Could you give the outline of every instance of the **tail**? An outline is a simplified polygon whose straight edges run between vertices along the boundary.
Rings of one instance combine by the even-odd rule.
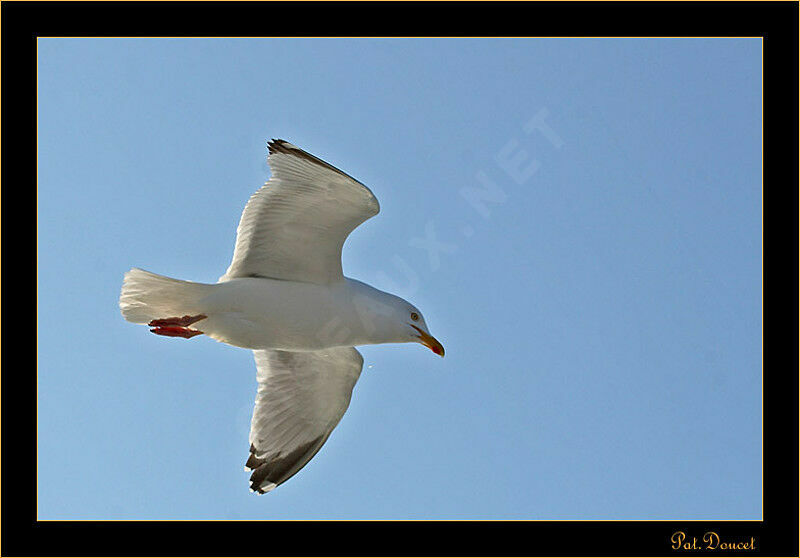
[[[120,309],[124,318],[130,322],[139,323],[148,323],[152,320],[176,316],[190,315],[202,313],[202,309],[198,307],[199,301],[209,294],[215,285],[180,280],[159,275],[137,268],[133,268],[125,274],[119,302]]]

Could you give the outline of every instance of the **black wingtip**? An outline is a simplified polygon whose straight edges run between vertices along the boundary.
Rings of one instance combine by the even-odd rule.
[[[289,150],[285,146],[290,143],[285,140],[281,139],[272,138],[268,143],[268,150],[270,155],[277,152],[285,152]]]
[[[257,485],[254,482],[250,484],[250,488],[251,492],[261,495],[266,494],[266,492],[260,488],[261,487]]]
[[[293,144],[285,140],[272,138],[268,143],[269,156],[277,153],[291,155],[328,169],[339,174],[364,186],[361,182],[332,165],[305,151]],[[377,200],[374,201],[377,205]]]
[[[270,472],[269,464],[263,464],[254,469],[250,477],[250,489],[259,494],[264,494],[276,487],[278,483],[271,481],[268,477],[271,471]],[[269,490],[264,490],[264,486],[270,486]]]

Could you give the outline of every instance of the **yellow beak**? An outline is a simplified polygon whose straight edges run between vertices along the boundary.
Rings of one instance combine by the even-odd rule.
[[[436,354],[444,358],[445,352],[444,348],[439,341],[413,324],[408,324],[412,327],[419,332],[420,343],[424,345],[430,349]]]

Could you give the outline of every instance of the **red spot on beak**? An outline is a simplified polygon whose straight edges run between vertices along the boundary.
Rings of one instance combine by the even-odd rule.
[[[409,325],[419,332],[418,338],[420,339],[420,343],[431,349],[434,353],[440,356],[444,357],[444,348],[438,340],[418,327],[412,324]]]

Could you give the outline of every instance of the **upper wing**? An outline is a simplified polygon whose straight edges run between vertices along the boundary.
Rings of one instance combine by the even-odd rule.
[[[354,228],[380,211],[378,201],[367,187],[329,164],[283,140],[273,140],[268,143],[269,152],[268,160],[272,173],[270,180],[250,198],[243,212],[237,231],[237,238],[232,262],[221,281],[237,277],[258,276],[325,284],[342,280],[341,252],[344,241]]]
[[[354,347],[337,347],[318,351],[298,352],[275,350],[254,350],[259,387],[250,430],[250,456],[245,466],[252,471],[251,489],[260,493],[268,492],[294,475],[316,454],[348,408],[353,388],[362,370],[363,358]]]

